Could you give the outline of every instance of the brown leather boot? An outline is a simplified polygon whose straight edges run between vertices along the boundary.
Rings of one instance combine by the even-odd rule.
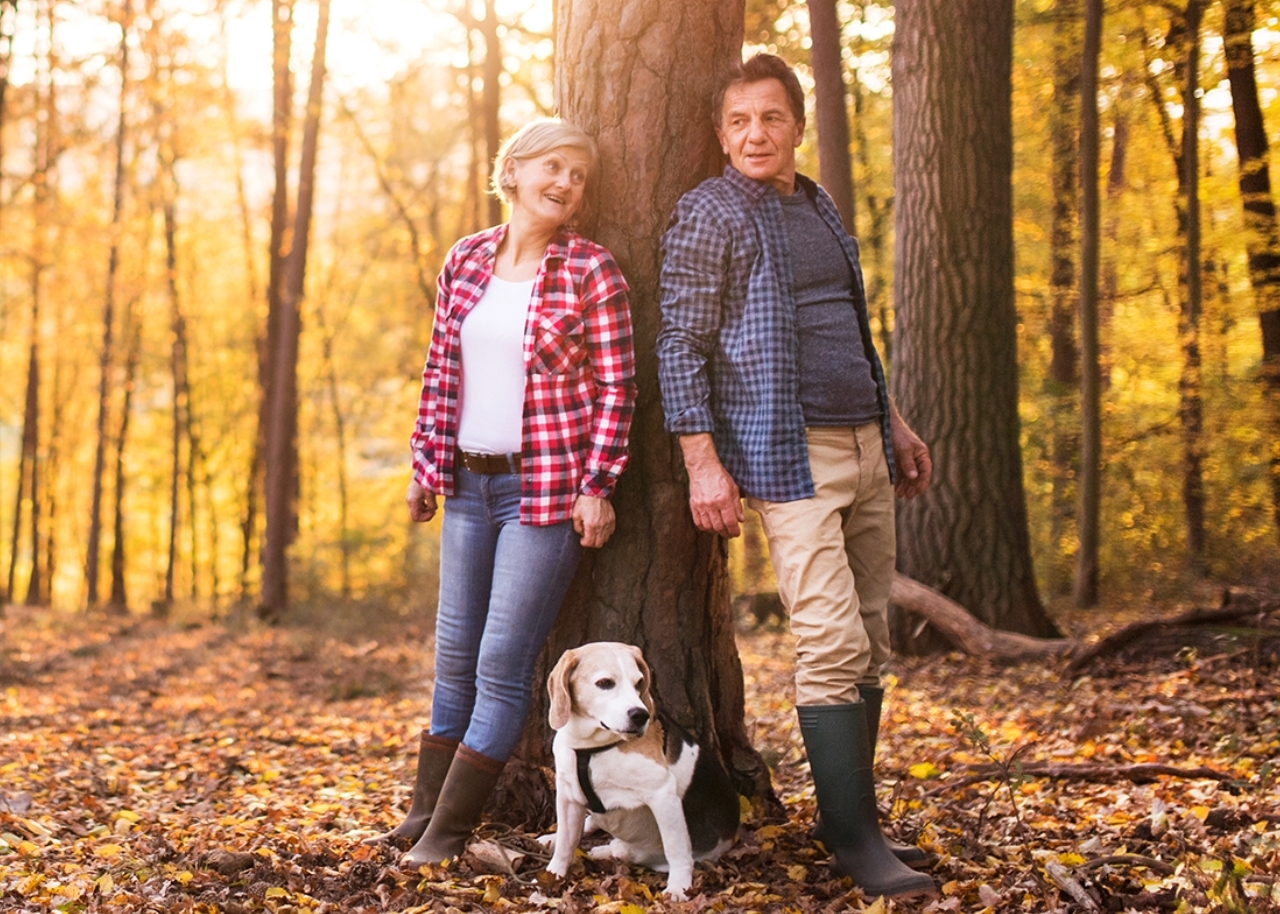
[[[410,842],[417,842],[425,831],[435,808],[440,791],[460,741],[433,736],[426,730],[421,733],[416,775],[410,808],[403,822],[391,831],[366,839],[361,843],[368,844],[397,843],[398,839],[405,839]]]
[[[456,859],[465,849],[467,841],[478,822],[484,806],[491,794],[506,763],[489,758],[460,744],[441,788],[432,816],[425,832],[415,845],[401,860],[401,867],[414,870],[425,864],[439,864],[448,859]]]

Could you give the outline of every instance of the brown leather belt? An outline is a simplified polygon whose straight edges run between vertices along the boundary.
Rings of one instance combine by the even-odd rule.
[[[483,454],[466,452],[459,449],[456,453],[458,463],[473,473],[488,475],[510,474],[519,473],[521,465],[521,455],[517,453],[505,454]]]

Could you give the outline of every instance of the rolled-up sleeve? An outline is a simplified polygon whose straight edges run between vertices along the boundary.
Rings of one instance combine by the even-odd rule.
[[[660,274],[661,324],[657,339],[660,387],[667,431],[682,435],[712,432],[715,424],[711,404],[711,379],[709,373],[719,335],[724,290],[728,275],[730,234],[720,220],[686,195],[676,207],[662,240],[662,262]]]

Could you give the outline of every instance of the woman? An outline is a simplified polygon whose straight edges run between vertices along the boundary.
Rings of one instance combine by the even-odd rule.
[[[599,167],[595,143],[578,128],[551,119],[525,126],[502,146],[494,166],[493,189],[510,206],[510,222],[463,239],[451,249],[439,278],[437,308],[415,431],[412,436],[413,476],[407,495],[410,518],[419,523],[433,519],[440,494],[447,497],[441,536],[441,581],[436,633],[436,666],[430,729],[423,732],[410,811],[402,825],[373,841],[396,837],[416,841],[401,863],[412,868],[459,856],[523,728],[530,701],[534,666],[580,559],[581,549],[604,546],[616,524],[609,497],[627,461],[626,447],[635,398],[632,335],[626,282],[608,251],[573,231],[572,220],[584,211]]]

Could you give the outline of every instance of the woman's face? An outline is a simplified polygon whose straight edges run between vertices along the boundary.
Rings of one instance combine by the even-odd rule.
[[[541,156],[513,161],[509,167],[509,176],[514,187],[508,194],[513,212],[520,211],[524,217],[549,227],[557,228],[570,221],[581,205],[590,164],[588,156],[580,150],[570,147],[561,147]]]

